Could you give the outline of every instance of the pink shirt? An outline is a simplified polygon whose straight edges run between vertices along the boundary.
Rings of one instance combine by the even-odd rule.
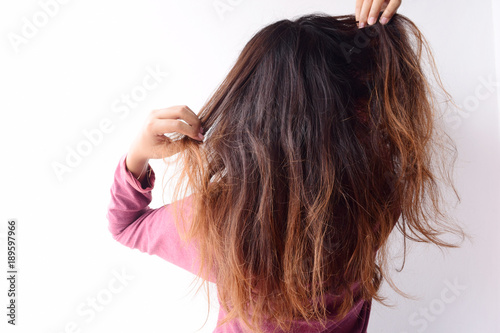
[[[185,217],[189,216],[190,203],[191,195],[183,199],[155,209],[149,207],[152,197],[151,191],[155,182],[155,175],[149,164],[147,169],[151,171],[149,179],[145,179],[144,183],[151,185],[143,189],[139,182],[126,167],[125,161],[126,153],[120,159],[114,175],[114,181],[111,187],[111,199],[106,217],[109,221],[108,228],[113,238],[122,244],[133,249],[138,249],[151,255],[156,255],[194,274],[198,272],[199,264],[196,243],[183,243],[175,224],[173,213],[177,206],[186,211]],[[371,302],[359,299],[346,317],[340,322],[331,321],[324,330],[319,324],[309,326],[304,321],[294,321],[291,332],[316,332],[361,333],[366,332],[368,324],[371,306]],[[228,332],[244,332],[239,321],[233,321],[213,330],[217,333]],[[339,296],[327,296],[328,308],[333,312],[335,308],[335,301]],[[268,332],[280,333],[270,323],[263,328]],[[218,323],[224,318],[225,314],[221,306],[219,314]],[[216,283],[212,276],[208,281]]]

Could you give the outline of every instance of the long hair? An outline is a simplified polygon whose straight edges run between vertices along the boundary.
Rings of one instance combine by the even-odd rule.
[[[302,16],[294,20],[284,19],[264,27],[251,38],[224,80],[199,113],[206,139],[201,143],[186,136],[178,136],[182,167],[174,193],[175,201],[189,191],[192,195],[192,213],[189,227],[183,235],[186,241],[195,240],[199,250],[200,270],[197,278],[215,277],[221,307],[228,313],[223,323],[238,317],[253,331],[259,331],[262,321],[271,321],[283,330],[290,329],[290,320],[318,321],[325,324],[328,319],[342,320],[358,299],[385,301],[378,288],[384,279],[391,281],[386,268],[388,238],[395,226],[406,239],[449,247],[459,246],[439,238],[446,233],[466,237],[462,228],[449,219],[443,208],[444,186],[460,201],[453,184],[451,168],[456,157],[456,148],[448,136],[440,132],[437,123],[439,116],[436,95],[422,62],[427,59],[440,88],[449,96],[439,79],[428,43],[417,27],[405,16],[396,14],[387,25],[375,24],[359,30],[353,15],[334,17],[319,13]],[[322,301],[327,294],[343,295],[335,313],[330,313]]]

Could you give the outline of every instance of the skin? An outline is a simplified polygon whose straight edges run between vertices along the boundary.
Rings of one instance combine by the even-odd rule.
[[[355,16],[358,23],[359,28],[362,28],[366,26],[366,24],[371,25],[376,23],[379,14],[382,10],[383,13],[380,19],[380,24],[386,24],[392,17],[400,6],[402,1],[400,0],[356,0],[355,12]]]
[[[171,156],[179,151],[175,143],[163,134],[177,132],[188,136],[196,140],[203,141],[203,129],[201,126],[201,122],[197,115],[186,105],[180,105],[158,110],[153,110],[149,115],[145,124],[132,144],[126,158],[126,165],[128,170],[142,183],[146,175],[145,170],[150,159],[158,159]],[[401,0],[356,0],[355,15],[359,28],[364,28],[366,24],[371,25],[376,23],[379,13],[383,11],[380,21],[381,24],[386,24],[393,16],[401,4]]]
[[[203,130],[200,119],[188,106],[180,105],[157,110],[153,110],[149,115],[144,125],[132,144],[128,152],[126,159],[126,168],[142,183],[146,175],[145,170],[150,159],[158,159],[171,156],[179,152],[175,142],[168,138],[164,134],[177,132],[188,136],[199,141],[203,141]]]

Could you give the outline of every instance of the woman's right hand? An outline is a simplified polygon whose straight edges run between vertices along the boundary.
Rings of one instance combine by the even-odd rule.
[[[375,24],[379,15],[380,11],[384,11],[380,19],[380,24],[386,24],[392,17],[400,6],[402,1],[403,0],[356,0],[355,15],[359,28],[363,28],[367,23],[370,25]]]

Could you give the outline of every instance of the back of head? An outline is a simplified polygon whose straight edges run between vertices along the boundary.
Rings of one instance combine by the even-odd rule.
[[[415,24],[397,13],[387,25],[377,24],[358,30],[354,16],[333,17],[322,14],[311,14],[292,20],[281,20],[262,29],[247,43],[227,77],[201,111],[200,118],[206,131],[205,140],[201,145],[187,137],[182,138],[184,168],[181,177],[195,194],[192,224],[188,236],[199,241],[202,266],[201,276],[215,275],[221,304],[228,313],[227,321],[237,316],[252,326],[268,319],[285,329],[292,319],[317,320],[334,317],[319,300],[326,294],[346,295],[337,309],[337,320],[346,314],[357,298],[383,300],[377,292],[384,275],[385,246],[390,233],[396,225],[406,238],[448,246],[455,246],[438,239],[440,229],[461,233],[444,224],[435,165],[440,151],[434,124],[436,110],[432,91],[421,64],[425,41]],[[360,286],[354,293],[352,288],[357,282]]]

